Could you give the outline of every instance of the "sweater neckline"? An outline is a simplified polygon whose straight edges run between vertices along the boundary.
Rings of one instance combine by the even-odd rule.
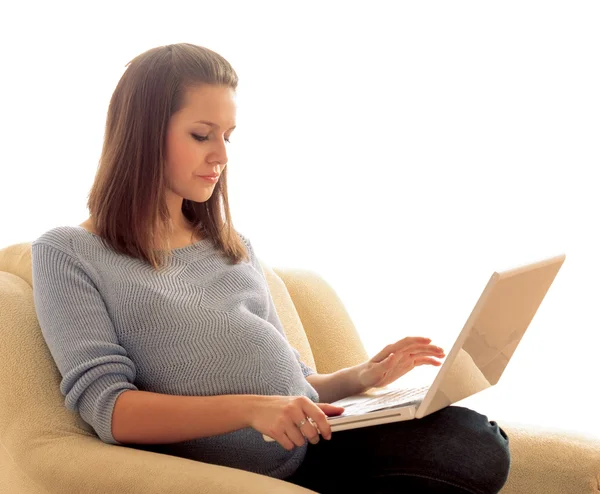
[[[177,248],[169,249],[173,253],[180,253],[178,252],[185,253],[191,251],[202,245],[209,240],[209,237],[205,237],[194,243],[189,245]],[[90,235],[98,239],[103,240],[102,237],[88,230],[80,225],[76,225],[76,227]]]

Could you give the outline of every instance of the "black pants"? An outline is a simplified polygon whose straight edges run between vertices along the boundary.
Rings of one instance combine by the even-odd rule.
[[[330,441],[321,438],[317,445],[309,444],[304,462],[294,474],[285,480],[321,493],[342,493],[355,492],[378,493],[463,493],[479,494],[498,493],[506,481],[510,465],[509,440],[504,431],[494,422],[490,422],[486,416],[461,406],[450,406],[423,418],[344,431],[334,432]]]

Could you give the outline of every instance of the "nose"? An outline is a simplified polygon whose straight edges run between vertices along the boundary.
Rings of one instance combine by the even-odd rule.
[[[213,140],[214,144],[215,142],[211,158],[213,159],[210,161],[216,161],[224,165],[224,164],[228,162],[228,158],[227,154],[226,145],[227,144],[224,139]]]

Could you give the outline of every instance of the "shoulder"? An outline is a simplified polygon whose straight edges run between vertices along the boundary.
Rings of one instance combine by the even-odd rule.
[[[236,230],[236,232],[238,236],[249,250],[252,254],[252,245],[250,239],[245,235]]]
[[[249,244],[249,241],[248,237],[247,237],[237,230],[236,231],[236,232],[238,236],[245,244]]]
[[[247,237],[242,234],[238,233],[238,234],[246,246],[247,248],[249,258],[248,263],[252,265],[258,272],[264,276],[264,269],[262,265],[263,263],[256,254],[251,242]]]
[[[236,232],[239,237],[242,241],[246,247],[251,261],[255,258],[255,252],[251,242],[249,238],[245,235],[236,230]]]
[[[42,234],[32,242],[32,251],[38,250],[39,246],[49,246],[55,249],[63,252],[74,257],[73,240],[76,239],[85,241],[87,237],[93,235],[81,227],[77,226],[57,226],[47,231]]]

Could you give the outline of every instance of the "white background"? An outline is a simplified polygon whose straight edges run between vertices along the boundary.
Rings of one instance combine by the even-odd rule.
[[[448,351],[492,272],[566,252],[568,258],[498,385],[462,402],[497,420],[535,424],[600,436],[600,427],[594,419],[600,372],[600,261],[598,177],[600,121],[600,8],[597,2],[220,2],[100,2],[95,5],[54,1],[3,6],[0,34],[3,49],[0,82],[1,125],[0,246],[32,240],[55,225],[79,225],[88,215],[85,204],[99,158],[108,100],[128,61],[140,52],[163,43],[190,42],[214,49],[230,61],[239,75],[237,127],[229,146],[230,197],[235,228],[250,237],[260,258],[272,266],[306,268],[320,273],[341,296],[371,356],[388,343],[409,335],[429,336]],[[419,368],[403,380],[409,383],[430,378],[438,369]]]

